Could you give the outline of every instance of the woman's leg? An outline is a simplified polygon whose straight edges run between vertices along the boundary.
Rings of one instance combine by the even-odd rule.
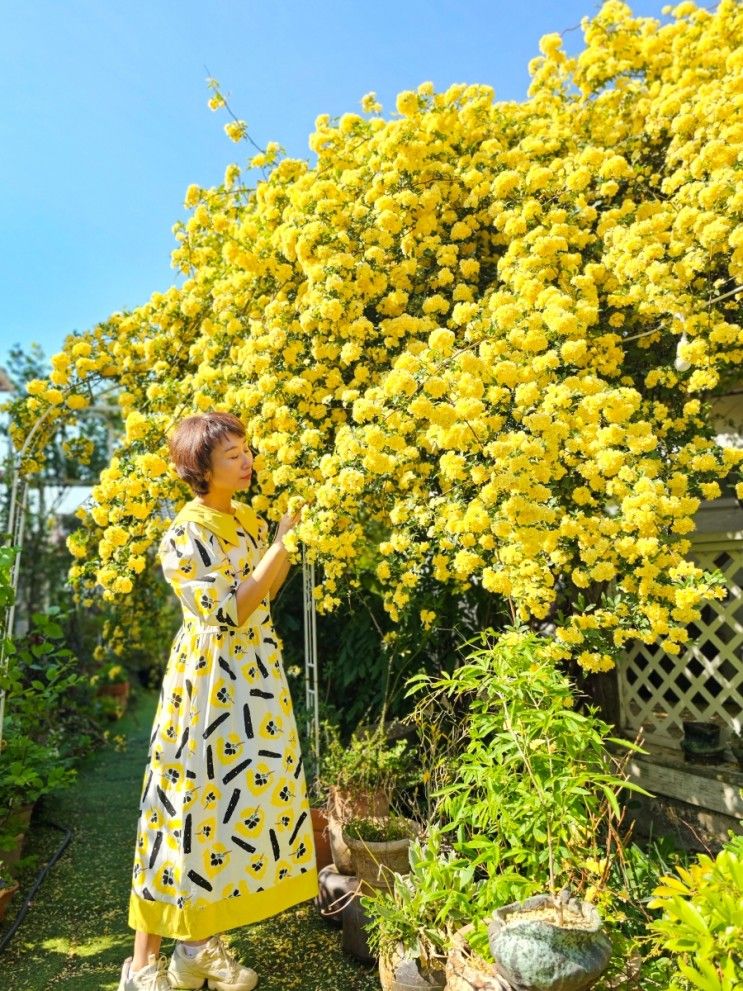
[[[134,946],[134,951],[131,966],[131,971],[137,971],[148,965],[148,956],[151,953],[158,957],[162,940],[162,936],[137,930],[135,933]]]

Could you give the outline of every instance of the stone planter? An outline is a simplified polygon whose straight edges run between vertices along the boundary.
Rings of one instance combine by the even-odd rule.
[[[446,991],[514,991],[492,963],[485,960],[473,951],[469,945],[468,939],[474,929],[474,925],[470,924],[455,932],[452,938],[452,946],[447,957],[445,973],[446,979]]]
[[[383,991],[433,991],[437,989],[441,991],[446,987],[445,960],[441,959],[438,966],[422,967],[420,960],[404,948],[402,943],[398,943],[395,950],[390,958],[379,957],[379,974]]]
[[[340,873],[352,875],[353,871],[350,852],[342,837],[342,824],[350,818],[374,815],[380,816],[389,814],[389,800],[384,791],[368,792],[345,791],[330,785],[328,800],[328,822],[327,829],[333,862]]]
[[[392,872],[406,874],[410,872],[409,853],[411,838],[387,841],[373,841],[351,837],[343,830],[342,838],[350,852],[354,875],[372,888],[392,889]],[[418,834],[420,830],[417,824],[411,820],[407,820]]]
[[[332,864],[333,860],[328,833],[328,817],[326,808],[314,808],[310,808],[313,826],[316,863],[318,871],[324,867]]]
[[[602,929],[602,922],[595,907],[587,902],[572,900],[562,906],[562,918],[550,895],[538,895],[519,903],[514,903],[497,910],[488,925],[490,947],[499,972],[515,991],[585,991],[595,983],[608,965],[611,954],[611,942]]]

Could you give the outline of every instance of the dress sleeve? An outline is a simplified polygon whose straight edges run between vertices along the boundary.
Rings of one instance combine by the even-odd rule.
[[[159,554],[164,575],[173,588],[184,608],[200,619],[205,625],[238,626],[236,593],[239,585],[236,573],[227,555],[221,547],[218,540],[209,530],[191,521],[187,521],[169,529],[161,541]]]

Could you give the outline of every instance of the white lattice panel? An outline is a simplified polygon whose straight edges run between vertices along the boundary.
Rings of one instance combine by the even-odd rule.
[[[619,681],[622,727],[634,733],[640,728],[647,743],[677,747],[683,734],[682,721],[716,719],[725,727],[721,739],[726,740],[732,731],[743,731],[743,539],[712,539],[706,535],[694,544],[690,558],[705,570],[719,569],[725,576],[729,595],[723,600],[712,600],[704,606],[699,622],[688,625],[689,641],[677,658],[657,647],[633,640],[620,666]]]

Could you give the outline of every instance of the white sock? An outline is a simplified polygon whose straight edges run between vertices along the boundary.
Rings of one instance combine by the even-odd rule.
[[[206,944],[206,941],[195,945],[190,945],[184,942],[181,942],[181,946],[185,954],[189,957],[195,957],[203,948]]]

